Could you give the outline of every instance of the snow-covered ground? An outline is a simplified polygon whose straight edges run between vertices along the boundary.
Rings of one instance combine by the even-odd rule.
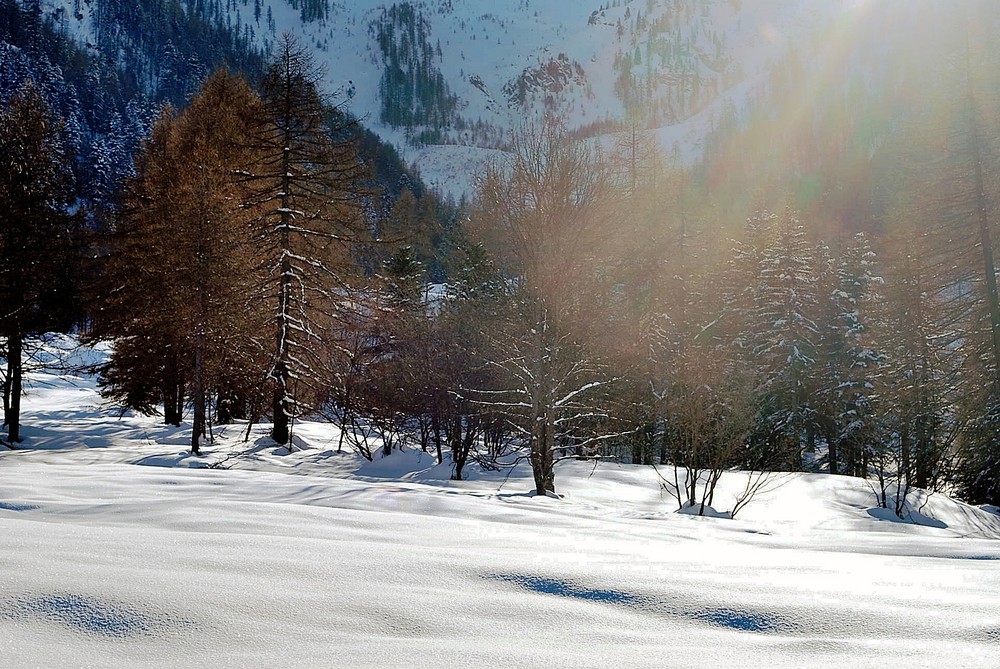
[[[844,477],[794,475],[777,481],[731,521],[679,515],[652,470],[608,463],[565,462],[556,473],[562,500],[533,497],[528,471],[501,474],[472,471],[472,482],[449,482],[450,469],[416,450],[371,463],[336,451],[337,433],[325,424],[301,424],[296,432],[302,449],[289,454],[254,438],[243,445],[234,426],[224,429],[202,459],[184,453],[188,433],[103,407],[91,377],[66,373],[34,373],[27,403],[24,450],[0,453],[0,652],[1,666],[514,667],[803,667],[1000,667],[1000,517],[936,495],[922,501],[922,525],[885,521],[866,482]],[[729,475],[715,505],[724,508],[742,476]],[[250,452],[226,462],[227,469],[205,468],[247,448]]]

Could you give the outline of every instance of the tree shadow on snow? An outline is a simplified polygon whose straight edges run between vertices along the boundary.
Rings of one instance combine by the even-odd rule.
[[[560,579],[533,575],[517,574],[490,574],[486,578],[513,584],[525,590],[548,595],[614,605],[654,614],[687,619],[741,632],[769,634],[795,631],[795,625],[783,617],[773,613],[726,607],[685,607],[672,602],[645,595],[641,595],[613,589],[596,588]]]

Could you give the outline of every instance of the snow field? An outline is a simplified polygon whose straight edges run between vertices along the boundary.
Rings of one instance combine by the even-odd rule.
[[[934,526],[885,521],[870,512],[875,499],[863,480],[797,474],[778,481],[732,521],[681,515],[650,469],[609,463],[566,462],[556,471],[561,500],[533,497],[530,472],[518,468],[509,476],[472,469],[473,481],[449,482],[450,467],[412,450],[372,463],[336,451],[337,432],[326,424],[302,423],[297,430],[301,450],[276,449],[254,435],[247,445],[228,427],[200,459],[184,454],[187,433],[138,416],[118,419],[97,397],[91,376],[35,372],[25,414],[27,449],[0,455],[0,654],[8,667],[50,666],[453,667],[838,666],[991,667],[1000,655],[1000,541],[1000,517],[933,495],[920,511]],[[731,473],[716,497],[721,509],[742,480]],[[204,468],[248,447],[250,452],[226,462],[231,469]]]

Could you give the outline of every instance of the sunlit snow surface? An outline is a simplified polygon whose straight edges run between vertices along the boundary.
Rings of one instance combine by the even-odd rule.
[[[103,408],[89,376],[34,374],[25,418],[26,450],[0,453],[0,667],[56,666],[463,667],[794,667],[809,666],[1000,667],[1000,517],[935,496],[919,512],[932,526],[882,520],[865,481],[804,475],[785,478],[748,506],[735,521],[678,515],[651,470],[611,464],[563,463],[556,475],[562,499],[535,498],[528,473],[519,469],[511,477],[472,471],[473,482],[451,483],[449,466],[434,467],[432,458],[414,451],[369,464],[336,451],[337,433],[326,425],[302,424],[298,431],[299,452],[276,450],[254,436],[244,445],[230,427],[200,460],[184,453],[187,433]],[[224,470],[203,468],[243,449],[251,450]],[[723,509],[741,477],[731,475],[716,504]]]

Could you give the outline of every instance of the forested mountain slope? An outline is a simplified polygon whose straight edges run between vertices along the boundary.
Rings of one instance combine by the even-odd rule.
[[[458,190],[440,173],[440,152],[421,150],[424,146],[449,145],[492,148],[505,146],[508,131],[528,116],[544,113],[557,114],[569,127],[590,134],[611,132],[627,124],[660,129],[660,141],[666,151],[676,150],[689,162],[703,153],[705,136],[721,117],[727,104],[744,111],[762,94],[770,72],[795,47],[805,52],[833,22],[854,20],[858,4],[844,0],[828,3],[793,0],[745,3],[731,0],[639,0],[589,4],[522,0],[498,4],[475,0],[440,0],[413,2],[302,0],[89,0],[43,0],[34,12],[54,30],[70,36],[93,57],[128,74],[128,84],[149,96],[179,104],[210,68],[222,62],[253,72],[283,30],[303,36],[327,69],[328,90],[349,103],[353,114],[426,166],[429,179],[454,192]],[[484,152],[444,150],[444,162],[483,160]]]

